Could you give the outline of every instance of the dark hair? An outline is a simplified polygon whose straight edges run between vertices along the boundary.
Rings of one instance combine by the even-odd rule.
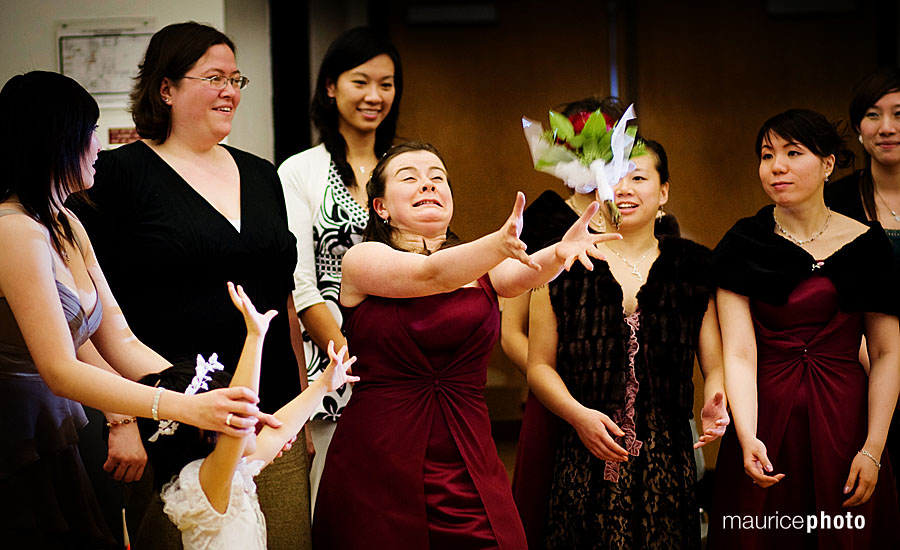
[[[383,198],[385,194],[386,182],[385,170],[390,160],[402,154],[419,151],[427,151],[438,157],[446,169],[446,163],[437,149],[429,143],[414,141],[410,141],[393,146],[382,156],[372,172],[366,187],[368,198],[368,221],[363,233],[364,240],[380,242],[399,250],[408,251],[397,245],[396,240],[397,229],[376,214],[373,202],[375,198]],[[447,248],[461,243],[461,239],[448,229],[445,240],[438,249]],[[449,173],[447,179],[448,187],[450,184]],[[432,252],[425,250],[426,254]]]
[[[62,255],[63,240],[73,243],[75,239],[65,214],[54,215],[54,211],[63,211],[63,202],[69,194],[83,190],[82,162],[90,146],[99,116],[99,106],[89,93],[73,79],[53,72],[33,71],[9,79],[0,91],[0,118],[8,128],[0,139],[0,158],[5,172],[0,189],[0,201],[15,195],[27,213],[46,228],[54,248]]]
[[[618,97],[612,96],[608,96],[603,98],[590,97],[560,105],[555,109],[565,116],[568,117],[581,112],[594,112],[599,109],[605,114],[609,116],[616,121],[624,115],[626,108]]]
[[[395,138],[400,105],[403,89],[403,72],[399,54],[392,43],[369,27],[357,27],[344,32],[333,41],[322,60],[310,109],[310,116],[345,185],[349,187],[356,187],[356,181],[353,171],[346,159],[346,143],[339,131],[339,115],[337,107],[327,93],[329,83],[336,84],[341,74],[367,62],[378,55],[387,54],[394,64],[394,85],[395,93],[391,108],[376,130],[374,151],[376,158],[381,157],[391,146]]]
[[[138,426],[148,457],[153,467],[154,485],[157,490],[179,473],[183,467],[192,461],[208,456],[216,446],[217,432],[203,430],[180,422],[173,435],[160,435],[154,443],[148,440],[160,428],[160,422],[145,418],[138,418]],[[140,379],[139,383],[156,387],[162,387],[182,394],[195,377],[195,363],[180,362],[158,373],[150,374]],[[228,387],[231,380],[231,374],[224,371],[214,371],[210,373],[211,380],[207,382],[208,390],[202,388],[198,393]]]
[[[757,135],[755,149],[757,157],[761,158],[762,147],[767,139],[774,135],[778,136],[787,141],[801,144],[819,157],[835,156],[837,167],[843,168],[851,165],[855,156],[846,146],[840,131],[823,114],[807,109],[791,109],[768,119],[762,126]]]
[[[859,132],[861,123],[867,111],[885,95],[894,92],[900,91],[900,68],[894,67],[883,67],[869,74],[855,86],[849,108],[850,123],[854,131]],[[865,165],[858,182],[864,208],[869,218],[877,220],[877,209],[875,204],[874,185],[870,168],[871,158],[867,151],[863,149]]]
[[[130,95],[132,117],[135,123],[137,132],[141,137],[162,143],[169,137],[171,130],[171,116],[170,107],[162,100],[160,89],[164,78],[174,81],[180,79],[212,46],[223,44],[236,53],[236,48],[231,40],[220,31],[210,26],[194,22],[186,22],[168,25],[153,35],[138,69],[133,90]]]
[[[669,182],[669,172],[667,155],[662,145],[658,142],[650,139],[640,138],[640,140],[644,147],[655,156],[656,160],[655,166],[660,178],[660,183],[664,183]]]

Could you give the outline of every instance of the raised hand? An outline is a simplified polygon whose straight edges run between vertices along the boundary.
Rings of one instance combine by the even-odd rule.
[[[628,459],[628,452],[614,441],[613,436],[622,436],[626,434],[612,421],[608,415],[594,409],[584,408],[582,412],[573,425],[582,441],[591,454],[601,459],[620,462]]]
[[[277,315],[277,311],[273,310],[269,310],[264,314],[260,314],[256,309],[252,302],[240,285],[235,286],[232,282],[228,282],[227,285],[230,297],[234,305],[242,313],[249,334],[264,335],[268,329],[270,321]]]
[[[742,446],[745,472],[750,476],[753,482],[763,488],[766,488],[780,481],[786,476],[782,473],[771,476],[766,474],[773,472],[773,467],[767,456],[767,451],[764,443],[755,437],[753,440]]]
[[[590,257],[600,260],[606,260],[595,245],[600,242],[622,239],[621,235],[614,233],[593,233],[588,230],[590,221],[599,208],[599,204],[595,200],[585,210],[577,221],[567,231],[560,242],[555,245],[555,252],[558,259],[564,262],[564,267],[568,271],[577,259],[588,270],[594,270]]]
[[[868,501],[871,496],[878,481],[879,469],[874,460],[858,452],[852,461],[849,474],[843,490],[843,494],[848,494],[853,490],[853,494],[843,503],[842,507],[850,507],[863,504]]]
[[[335,391],[346,383],[359,381],[359,377],[348,375],[348,368],[356,361],[356,356],[351,357],[345,361],[344,358],[347,353],[347,345],[342,346],[339,352],[335,354],[334,345],[334,341],[330,339],[327,350],[330,362],[326,369],[320,377],[326,385],[328,391]]]
[[[717,392],[704,406],[701,411],[701,427],[703,431],[699,438],[698,442],[693,445],[695,449],[699,448],[714,440],[723,436],[730,422],[725,403],[723,392]]]
[[[526,253],[526,246],[524,242],[519,239],[523,225],[523,216],[526,200],[524,195],[521,191],[517,193],[516,201],[512,212],[510,216],[498,232],[502,240],[501,245],[504,252],[508,257],[516,259],[525,265],[536,270],[540,271],[541,267]]]

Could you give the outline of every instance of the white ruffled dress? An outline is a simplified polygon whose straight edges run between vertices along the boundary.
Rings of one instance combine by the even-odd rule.
[[[225,513],[219,514],[209,502],[200,484],[199,472],[203,459],[198,459],[186,465],[175,480],[163,487],[161,495],[164,505],[164,511],[181,532],[185,550],[264,550],[266,546],[266,531],[265,520],[259,506],[254,478],[264,466],[263,461],[254,461],[249,464],[242,458],[233,476],[229,502]]]

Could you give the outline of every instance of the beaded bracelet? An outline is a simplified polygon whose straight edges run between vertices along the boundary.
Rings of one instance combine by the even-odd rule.
[[[858,451],[858,454],[865,456],[873,461],[877,467],[878,470],[880,470],[882,466],[881,462],[878,461],[870,452],[865,449],[861,449],[863,450]]]
[[[107,421],[106,424],[107,428],[111,428],[115,426],[126,425],[136,421],[137,419],[136,417],[132,417],[121,420]]]

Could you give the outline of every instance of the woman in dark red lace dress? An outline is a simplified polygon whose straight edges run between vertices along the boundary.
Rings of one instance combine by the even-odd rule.
[[[716,247],[715,260],[719,278],[718,300],[724,345],[727,387],[736,429],[726,434],[718,457],[714,506],[710,524],[709,548],[821,548],[845,549],[900,548],[900,516],[886,453],[882,453],[900,382],[900,350],[891,245],[878,223],[864,224],[825,208],[823,185],[835,166],[848,158],[839,135],[824,116],[808,110],[790,110],[766,121],[756,140],[761,183],[774,204],[737,223]],[[872,362],[869,374],[858,361],[862,335]]]
[[[496,548],[514,550],[525,548],[525,539],[506,476],[491,439],[489,419],[483,397],[487,363],[499,330],[497,295],[513,296],[550,280],[578,258],[590,269],[589,255],[600,257],[593,243],[616,237],[590,234],[586,225],[598,206],[593,204],[559,243],[529,256],[518,238],[525,196],[519,194],[514,212],[501,229],[471,243],[452,246],[458,241],[448,229],[454,208],[445,165],[432,145],[414,143],[395,146],[379,162],[368,185],[369,219],[364,242],[351,248],[344,257],[340,303],[348,309],[345,324],[349,345],[358,359],[353,372],[361,377],[337,427],[324,468],[314,517],[313,544],[320,549],[457,549]]]

